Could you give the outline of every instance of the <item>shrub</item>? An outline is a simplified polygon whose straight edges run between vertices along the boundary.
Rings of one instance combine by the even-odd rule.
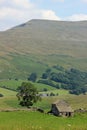
[[[0,97],[3,97],[4,95],[0,93]]]

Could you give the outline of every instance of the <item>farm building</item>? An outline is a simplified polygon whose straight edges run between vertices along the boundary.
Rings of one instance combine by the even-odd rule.
[[[55,115],[58,116],[65,116],[69,117],[74,115],[74,112],[68,103],[63,100],[55,102],[52,104],[51,112]]]

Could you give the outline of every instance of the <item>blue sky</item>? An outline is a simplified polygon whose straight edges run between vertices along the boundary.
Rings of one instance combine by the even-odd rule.
[[[87,0],[0,0],[0,30],[5,30],[12,27],[20,24],[24,22],[28,21],[32,19],[47,19],[51,20],[72,21],[76,21],[87,20]]]
[[[76,13],[80,13],[84,12],[85,14],[84,9],[85,8],[86,9],[85,3],[81,2],[81,0],[50,0],[44,1],[46,0],[40,0],[43,2],[38,3],[38,6],[39,8],[48,9],[55,11],[56,14],[62,16],[62,17],[70,15],[73,15],[71,14],[78,12]],[[34,1],[36,0],[32,0]]]

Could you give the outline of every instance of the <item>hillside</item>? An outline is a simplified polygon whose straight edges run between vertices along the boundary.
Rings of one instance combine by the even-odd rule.
[[[87,61],[87,38],[86,33],[87,35],[87,23],[86,21],[80,22],[67,22],[59,21],[39,20],[32,20],[28,22],[3,32],[0,32],[0,78],[17,78],[15,77],[21,78],[25,78],[32,72],[37,72],[39,76],[40,76],[43,71],[47,68],[57,64],[64,67],[65,68],[71,68],[71,67],[80,69],[85,71],[86,70],[87,72],[87,65],[86,67]]]

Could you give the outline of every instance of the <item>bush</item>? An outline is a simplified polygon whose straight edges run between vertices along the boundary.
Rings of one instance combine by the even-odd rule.
[[[0,93],[0,97],[3,97],[4,95]]]
[[[43,73],[42,75],[42,79],[47,79],[48,78],[48,74],[47,73]]]
[[[37,74],[35,73],[30,73],[32,74],[28,77],[28,81],[29,80],[33,82],[35,82],[37,78]]]
[[[50,96],[54,96],[56,95],[52,92],[51,91]]]
[[[39,80],[38,83],[40,83],[48,85],[53,87],[57,87],[56,86],[51,80]]]
[[[45,92],[49,90],[46,88],[44,88],[43,91],[45,91]]]

